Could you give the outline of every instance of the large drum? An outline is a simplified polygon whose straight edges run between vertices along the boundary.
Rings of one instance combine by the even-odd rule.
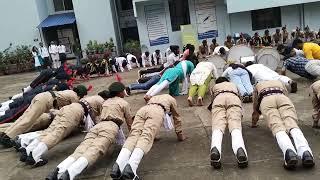
[[[280,62],[281,58],[280,55],[277,50],[272,48],[273,47],[266,47],[258,51],[257,56],[256,54],[256,59],[258,64],[262,64],[268,67],[273,70],[276,70],[279,65],[280,65],[281,61]]]
[[[251,57],[255,56],[255,54],[253,50],[249,47],[245,45],[235,45],[237,46],[233,46],[229,51],[229,53],[227,59],[227,60],[231,62],[241,63],[241,58],[246,57]]]
[[[218,72],[217,72],[219,76],[221,76],[225,69],[226,65],[226,60],[221,57],[222,56],[216,55],[214,55],[207,58],[208,63],[209,62],[212,62],[215,66],[216,67]]]

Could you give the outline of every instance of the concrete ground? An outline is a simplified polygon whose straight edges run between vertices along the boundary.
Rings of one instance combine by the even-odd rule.
[[[299,123],[312,148],[316,161],[317,166],[311,170],[306,170],[299,167],[296,171],[287,171],[282,168],[282,154],[280,150],[276,145],[276,141],[267,127],[263,119],[260,120],[258,128],[254,129],[250,128],[251,115],[252,111],[252,104],[245,104],[244,108],[243,131],[249,157],[249,167],[246,169],[238,169],[236,165],[236,161],[231,149],[230,134],[226,132],[223,143],[223,153],[222,158],[223,168],[220,170],[215,170],[210,166],[209,155],[211,132],[211,116],[208,110],[204,107],[188,107],[185,96],[177,97],[179,111],[183,120],[183,127],[184,133],[190,138],[183,142],[177,142],[176,137],[174,132],[161,131],[161,140],[154,143],[152,150],[144,158],[138,172],[142,179],[151,180],[222,180],[226,179],[273,180],[288,179],[292,180],[299,179],[319,179],[320,172],[318,167],[320,163],[319,157],[320,153],[320,132],[311,128],[312,120],[311,116],[312,112],[311,100],[308,87],[312,84],[307,80],[291,74],[288,75],[299,83],[299,90],[297,94],[291,94],[290,96],[296,106],[299,119]],[[20,162],[18,154],[12,149],[4,149],[0,146],[0,180],[33,180],[44,179],[48,173],[54,169],[60,162],[70,155],[83,139],[84,134],[79,135],[74,135],[65,140],[55,147],[46,155],[50,162],[45,166],[37,168],[30,167]],[[121,147],[117,146],[112,146],[108,154],[93,166],[87,169],[78,179],[100,180],[109,179],[109,175],[110,169],[115,161]],[[14,94],[19,93],[21,88],[26,86],[37,75],[34,73],[24,74],[0,77],[0,100],[3,101]],[[111,82],[115,80],[114,77],[94,79],[83,84],[93,84],[95,90],[89,94],[94,94],[106,88]],[[131,105],[134,113],[145,104],[143,97],[144,93],[136,93],[126,99]],[[124,83],[127,84],[134,82],[137,76],[137,70],[121,74]],[[209,104],[209,99],[207,96],[205,104]]]

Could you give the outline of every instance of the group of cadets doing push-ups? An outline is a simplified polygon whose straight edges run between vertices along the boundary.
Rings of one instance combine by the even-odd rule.
[[[235,155],[237,163],[240,168],[246,168],[249,162],[247,150],[243,139],[242,130],[243,109],[242,102],[253,102],[252,128],[256,128],[260,115],[264,117],[283,154],[285,169],[295,169],[301,159],[303,168],[311,168],[315,165],[312,151],[306,139],[297,124],[298,119],[294,105],[288,97],[288,92],[297,92],[297,84],[289,78],[279,74],[263,65],[249,62],[245,65],[237,64],[231,64],[220,78],[217,74],[217,70],[213,63],[207,62],[194,63],[189,53],[194,51],[194,47],[189,47],[183,57],[179,58],[179,47],[172,46],[168,61],[160,67],[148,70],[153,74],[143,83],[126,86],[119,82],[114,82],[105,90],[93,96],[86,96],[89,88],[80,85],[71,90],[58,91],[52,90],[43,92],[35,96],[21,117],[1,134],[0,143],[6,147],[15,147],[20,153],[20,161],[36,167],[45,165],[49,160],[43,157],[47,152],[77,129],[84,129],[87,133],[82,143],[45,178],[49,180],[66,180],[73,179],[93,164],[106,153],[112,143],[116,143],[123,146],[111,170],[110,175],[112,179],[127,179],[138,180],[137,170],[142,159],[151,149],[155,139],[162,126],[168,130],[175,130],[179,142],[187,139],[182,130],[182,119],[178,113],[177,102],[172,96],[188,95],[187,100],[190,106],[194,105],[194,96],[198,95],[197,104],[202,107],[205,94],[209,88],[212,100],[208,108],[212,114],[212,136],[210,152],[211,165],[215,168],[221,168],[222,140],[226,127],[228,127],[232,141],[232,149]],[[130,105],[124,98],[135,88],[143,88],[148,91],[144,97],[146,105],[140,108],[134,117],[131,111]],[[313,119],[315,128],[319,128],[320,110],[320,81],[316,81],[311,87],[313,91],[313,97],[312,101],[314,109]],[[126,122],[129,132],[126,139],[121,126]],[[169,87],[169,94],[158,95],[165,87]],[[211,80],[215,78],[215,85],[210,87]],[[179,85],[182,81],[182,90],[179,89]],[[144,72],[140,71],[139,76]]]

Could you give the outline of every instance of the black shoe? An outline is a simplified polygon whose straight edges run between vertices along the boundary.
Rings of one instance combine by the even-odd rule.
[[[45,180],[58,180],[57,175],[58,177],[58,174],[59,168],[55,168],[55,170],[50,173],[46,178]]]
[[[66,173],[65,171],[63,175],[62,173],[62,176],[57,180],[70,180],[70,176],[67,170]]]
[[[128,95],[130,96],[131,94],[131,89],[129,87],[125,87],[127,88],[125,89]]]
[[[236,155],[238,163],[238,167],[240,168],[244,168],[248,167],[248,159],[246,154],[243,148],[239,148],[237,151],[237,155]]]
[[[48,162],[48,160],[43,158],[41,159],[33,165],[35,166],[33,167],[40,167],[46,165]]]
[[[10,137],[9,138],[6,134],[2,134],[4,135],[0,138],[0,144],[1,144],[6,148],[11,148],[12,146],[12,141]]]
[[[284,168],[290,170],[296,169],[298,161],[298,157],[296,153],[293,150],[289,149],[288,149],[285,154],[285,157]]]
[[[21,147],[21,139],[20,139],[17,137],[12,141],[13,143],[12,142],[13,146],[16,150],[18,152]]]
[[[114,180],[120,180],[121,178],[121,172],[118,164],[116,163],[115,163],[112,168],[111,172],[110,173],[110,177]]]
[[[220,153],[216,147],[214,147],[211,151],[210,153],[211,165],[212,166],[216,169],[220,169],[221,167],[221,157]]]
[[[314,159],[312,155],[309,151],[305,151],[303,154],[302,159],[302,164],[304,168],[310,168],[314,167],[315,164]]]
[[[19,151],[21,152],[20,161],[22,162],[26,162],[26,161],[28,157],[27,153],[25,148],[20,148]]]
[[[34,165],[36,163],[34,159],[33,158],[32,153],[31,151],[29,156],[27,156],[26,161],[25,161],[27,165]]]
[[[127,164],[124,169],[123,173],[122,174],[122,178],[126,180],[140,180],[138,176],[136,176],[132,170],[131,166],[129,165],[131,164]]]

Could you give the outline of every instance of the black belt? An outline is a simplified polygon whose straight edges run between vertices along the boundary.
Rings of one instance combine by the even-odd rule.
[[[161,107],[164,111],[165,113],[166,111],[165,106],[159,103],[150,103],[147,105],[157,105]]]
[[[54,99],[53,102],[53,106],[55,109],[59,109],[58,105],[57,98],[56,94],[52,91],[49,91],[49,92],[53,98]]]
[[[119,119],[115,118],[111,118],[108,117],[102,121],[109,121],[113,122],[120,128],[123,123],[123,121]]]
[[[259,96],[258,101],[258,105],[256,110],[261,114],[260,107],[262,101],[264,97],[269,96],[275,94],[284,94],[284,92],[280,89],[275,89],[271,90],[266,90],[260,93]]]
[[[84,109],[84,113],[85,117],[87,117],[89,113],[89,110],[86,104],[85,103],[80,101],[79,103],[83,108]]]
[[[222,90],[224,91],[220,91],[214,96],[214,100],[218,95],[225,93],[230,93],[235,95],[239,97],[238,93],[237,93],[233,91],[227,90]]]

